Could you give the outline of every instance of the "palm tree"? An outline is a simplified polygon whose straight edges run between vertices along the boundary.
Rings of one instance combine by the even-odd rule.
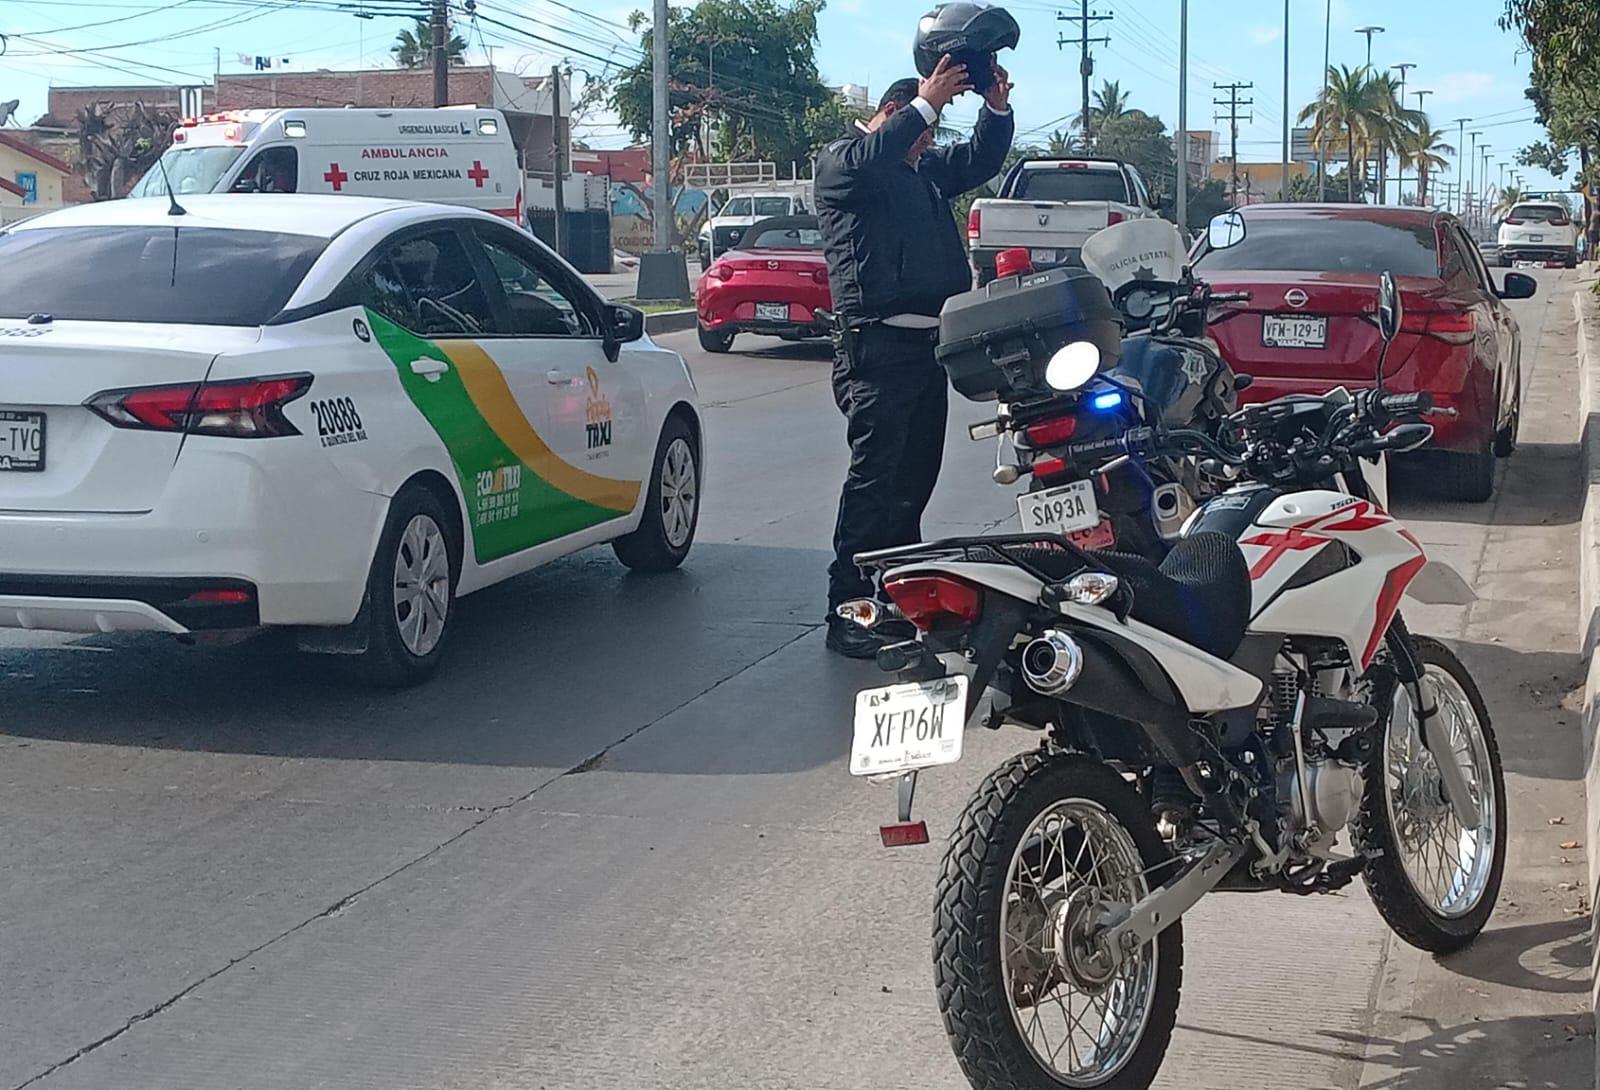
[[[1513,207],[1522,202],[1524,196],[1519,186],[1511,185],[1500,190],[1499,199],[1495,208],[1494,216],[1497,220],[1505,218]]]
[[[428,68],[432,62],[432,34],[429,20],[425,18],[415,18],[415,29],[403,29],[397,35],[391,50],[398,66],[404,68]],[[452,32],[447,37],[446,50],[449,64],[455,66],[465,64],[466,39]]]
[[[1107,122],[1116,120],[1128,113],[1129,95],[1121,89],[1118,81],[1105,81],[1101,89],[1094,93],[1090,115],[1098,129]]]
[[[1401,166],[1415,170],[1418,176],[1418,203],[1422,206],[1427,206],[1429,177],[1432,172],[1444,170],[1449,165],[1445,156],[1454,154],[1455,148],[1444,141],[1445,132],[1434,128],[1425,119],[1422,124],[1405,133],[1398,148]]]
[[[1374,107],[1370,76],[1366,68],[1351,69],[1345,66],[1329,67],[1326,90],[1300,112],[1299,121],[1312,123],[1311,139],[1317,146],[1332,149],[1342,147],[1348,152],[1348,200],[1356,201],[1355,179],[1360,171],[1364,176],[1366,158],[1374,143],[1373,126],[1377,111]]]

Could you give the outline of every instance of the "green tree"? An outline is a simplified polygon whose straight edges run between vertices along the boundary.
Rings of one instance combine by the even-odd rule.
[[[1499,197],[1493,213],[1496,219],[1504,218],[1514,206],[1524,200],[1524,195],[1520,187],[1510,185],[1500,190]]]
[[[708,115],[717,123],[719,153],[725,158],[767,160],[783,164],[808,161],[818,145],[837,136],[837,113],[828,109],[833,93],[822,82],[816,66],[817,18],[826,0],[797,0],[785,5],[773,0],[702,0],[692,8],[675,7],[669,10],[670,143],[674,156],[692,147],[703,152],[703,121]],[[652,42],[655,31],[642,11],[630,16],[630,26],[639,33],[643,60],[618,74],[610,102],[636,141],[650,139],[652,127]]]
[[[1105,81],[1100,89],[1094,93],[1089,113],[1093,130],[1098,131],[1107,123],[1116,121],[1129,112],[1129,95],[1120,88],[1120,83],[1116,81]]]
[[[1125,161],[1135,167],[1146,182],[1158,204],[1171,198],[1175,191],[1176,175],[1176,158],[1172,137],[1159,117],[1139,110],[1128,110],[1115,117],[1109,117],[1096,131],[1093,143],[1093,153]]]
[[[1292,176],[1288,188],[1287,201],[1295,203],[1362,203],[1370,189],[1363,181],[1350,176],[1350,172],[1347,168],[1329,175],[1326,187],[1319,185],[1317,177],[1312,174]]]
[[[1454,154],[1456,148],[1445,142],[1446,133],[1433,127],[1425,118],[1421,124],[1402,133],[1398,149],[1401,166],[1416,171],[1418,179],[1418,204],[1426,206],[1428,202],[1428,184],[1430,175],[1436,171],[1442,171],[1448,167],[1448,156]]]
[[[1356,202],[1356,175],[1364,177],[1367,158],[1376,144],[1375,126],[1378,109],[1367,69],[1336,66],[1328,69],[1326,89],[1300,112],[1299,119],[1302,123],[1311,122],[1313,144],[1327,150],[1343,149],[1347,155],[1347,202]]]
[[[401,29],[390,51],[399,68],[426,68],[432,65],[432,39],[429,19],[416,17],[414,28]],[[450,65],[457,66],[465,63],[466,39],[448,30],[446,49]]]
[[[1220,179],[1208,179],[1192,188],[1188,196],[1187,215],[1191,227],[1202,227],[1213,217],[1229,210],[1231,206],[1228,195],[1228,184]],[[1291,189],[1294,182],[1300,179],[1291,178]]]

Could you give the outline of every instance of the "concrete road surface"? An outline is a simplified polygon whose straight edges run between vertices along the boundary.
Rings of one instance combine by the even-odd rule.
[[[730,357],[700,357],[689,333],[665,339],[692,357],[707,405],[710,468],[700,543],[681,573],[640,579],[598,548],[462,602],[452,662],[429,687],[392,695],[348,688],[333,662],[299,657],[272,637],[231,648],[187,648],[163,640],[0,636],[0,1088],[383,1088],[953,1090],[964,1085],[944,1038],[931,989],[928,930],[938,847],[884,851],[875,827],[892,816],[893,792],[854,781],[844,769],[852,691],[881,681],[874,668],[827,655],[819,628],[826,550],[845,453],[821,349],[752,340]],[[1439,964],[1392,940],[1357,886],[1337,897],[1212,897],[1187,920],[1186,982],[1178,1031],[1160,1085],[1170,1088],[1576,1087],[1589,1075],[1583,852],[1560,849],[1582,826],[1575,708],[1577,428],[1569,274],[1543,273],[1541,297],[1519,306],[1528,386],[1523,442],[1490,506],[1431,503],[1400,482],[1397,508],[1434,554],[1455,564],[1482,598],[1469,608],[1408,607],[1414,628],[1455,640],[1489,696],[1511,783],[1511,870],[1496,918],[1476,948]],[[1010,492],[988,483],[993,448],[968,443],[962,427],[983,410],[958,402],[929,532],[990,529],[1014,513]],[[919,803],[940,839],[977,778],[1028,739],[1014,733],[973,737],[964,764],[925,779]]]

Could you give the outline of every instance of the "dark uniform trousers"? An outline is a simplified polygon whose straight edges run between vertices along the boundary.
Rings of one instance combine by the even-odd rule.
[[[911,330],[875,324],[852,331],[853,346],[836,348],[832,379],[835,401],[846,418],[851,459],[841,497],[834,535],[835,558],[829,570],[829,609],[849,599],[870,596],[874,587],[851,559],[858,553],[921,541],[921,519],[941,469],[948,406],[946,373],[933,357],[937,330]]]

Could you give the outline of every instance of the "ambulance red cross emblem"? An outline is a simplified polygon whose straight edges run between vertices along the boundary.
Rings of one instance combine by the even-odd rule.
[[[474,160],[471,169],[467,172],[467,176],[473,180],[477,188],[483,188],[485,180],[489,177],[489,173],[482,165],[480,161]]]
[[[330,183],[335,192],[341,191],[343,183],[349,179],[348,173],[341,171],[338,163],[334,162],[330,165],[330,170],[324,174],[324,180]]]

